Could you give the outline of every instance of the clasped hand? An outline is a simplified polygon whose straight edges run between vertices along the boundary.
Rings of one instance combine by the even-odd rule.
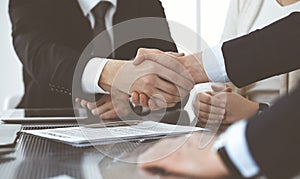
[[[130,95],[132,95],[133,102],[144,107],[148,107],[152,110],[155,110],[163,108],[173,107],[184,98],[188,95],[190,91],[194,86],[195,80],[191,74],[191,70],[187,68],[189,63],[184,62],[186,59],[184,55],[171,52],[164,52],[153,49],[139,49],[136,57],[134,61],[130,61],[112,60],[107,63],[103,71],[99,80],[99,86],[110,93],[113,89],[117,89],[121,94],[122,92],[121,98],[118,97],[119,102],[122,101],[128,105]],[[112,105],[112,99],[108,96],[104,96],[104,98],[97,102],[92,103],[81,99],[77,99],[81,106],[90,109],[94,115],[98,115],[102,118],[113,118],[117,117],[118,111],[124,110],[124,106],[119,105],[121,109],[118,109],[116,105]],[[125,114],[121,113],[123,117]]]

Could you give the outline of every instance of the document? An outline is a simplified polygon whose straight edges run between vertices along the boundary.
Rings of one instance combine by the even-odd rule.
[[[29,134],[46,138],[62,142],[70,145],[79,147],[95,145],[100,145],[114,143],[129,141],[144,139],[149,139],[165,137],[170,136],[176,136],[193,132],[199,131],[203,131],[206,129],[196,127],[175,125],[161,123],[157,122],[149,121],[143,121],[136,124],[128,126],[101,127],[94,127],[96,126],[88,127],[75,127],[54,129],[32,130],[25,130],[21,132]]]

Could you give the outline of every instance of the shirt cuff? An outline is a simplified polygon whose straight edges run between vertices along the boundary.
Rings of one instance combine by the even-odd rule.
[[[105,94],[109,94],[109,92],[104,91],[98,84],[99,79],[106,64],[109,60],[110,59],[98,58],[97,57],[92,59],[87,63],[82,76],[82,80],[81,82],[83,91],[86,93],[97,94],[95,93]]]
[[[222,49],[222,44],[217,45],[217,46],[204,50],[202,54],[202,57],[204,69],[208,77],[211,82],[228,82],[230,81],[227,75]]]
[[[227,153],[229,157],[244,178],[250,178],[255,176],[258,175],[260,170],[258,166],[254,160],[249,150],[249,147],[246,138],[246,129],[247,123],[245,120],[235,124],[229,128],[228,129],[225,133],[221,135],[215,143],[213,147],[214,148],[220,148],[220,143],[224,146]],[[217,142],[221,140],[222,142]]]

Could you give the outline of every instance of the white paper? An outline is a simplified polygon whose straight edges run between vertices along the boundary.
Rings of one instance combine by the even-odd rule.
[[[32,130],[24,130],[25,133],[47,138],[56,140],[70,144],[83,144],[87,145],[87,143],[100,143],[113,143],[118,141],[136,139],[145,139],[149,138],[169,135],[171,136],[189,133],[191,132],[202,131],[206,129],[196,127],[186,126],[173,125],[161,123],[150,121],[146,121],[140,123],[136,125],[100,128],[75,127],[54,129]]]

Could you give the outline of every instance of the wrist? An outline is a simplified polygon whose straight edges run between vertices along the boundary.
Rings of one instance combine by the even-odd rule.
[[[185,59],[183,60],[185,68],[188,70],[191,76],[196,84],[207,82],[209,82],[209,79],[204,69],[202,61],[202,53],[197,53],[199,54],[195,54],[184,57]]]
[[[252,108],[251,106],[252,109],[251,114],[249,116],[245,116],[248,118],[256,114],[259,110],[260,103],[250,101],[252,102],[252,106],[251,104]]]
[[[116,60],[111,60],[107,62],[107,63],[104,67],[99,80],[98,83],[99,86],[106,91],[111,91],[111,86],[112,88],[113,81],[118,72],[126,63],[126,61]]]
[[[229,170],[222,159],[222,157],[216,152],[215,151],[212,157],[212,161],[215,161],[213,162],[214,164],[216,169],[218,169],[218,171],[216,173],[219,178],[222,178],[230,176],[230,172]]]

